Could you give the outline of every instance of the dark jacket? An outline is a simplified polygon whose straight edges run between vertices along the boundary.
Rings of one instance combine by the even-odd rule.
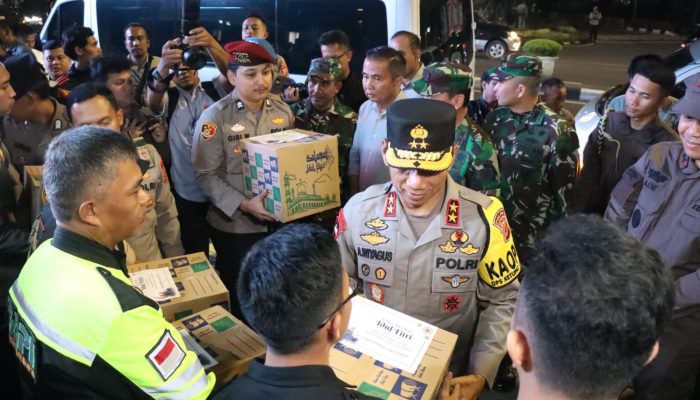
[[[353,109],[355,112],[359,112],[360,107],[367,99],[364,93],[364,90],[362,84],[362,78],[360,74],[351,71],[347,78],[342,81],[342,86],[337,95],[341,103],[346,105]]]
[[[246,373],[237,378],[217,394],[214,399],[223,400],[240,400],[258,399],[273,400],[277,399],[292,400],[306,400],[321,399],[325,400],[342,399],[346,400],[357,399],[377,399],[358,393],[347,384],[337,378],[331,367],[322,365],[312,365],[293,367],[269,367],[263,364],[258,360],[254,360]]]
[[[650,146],[662,142],[678,140],[678,134],[669,127],[657,120],[650,123],[640,130],[633,130],[630,125],[630,119],[625,112],[608,112],[601,121],[596,129],[591,133],[583,154],[583,168],[576,187],[574,206],[574,211],[603,215],[610,199],[610,193],[627,169],[640,159]]]

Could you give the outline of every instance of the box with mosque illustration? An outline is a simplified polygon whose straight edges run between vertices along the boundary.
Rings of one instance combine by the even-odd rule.
[[[177,320],[217,305],[230,309],[230,301],[229,292],[221,280],[217,272],[210,264],[206,255],[202,252],[153,261],[130,265],[127,267],[131,281],[143,294],[158,302],[166,320],[171,321]]]
[[[265,202],[266,209],[277,216],[283,222],[291,221],[340,206],[340,184],[338,162],[338,146],[337,137],[296,129],[248,138],[242,141],[243,173],[246,197],[253,198],[268,188],[268,195]]]
[[[205,369],[213,371],[216,375],[218,385],[225,384],[237,376],[246,372],[251,361],[264,355],[266,351],[266,347],[261,337],[250,328],[219,305],[204,310],[182,319],[172,322],[173,326],[182,333],[184,332],[197,343],[190,348],[188,338],[183,334],[189,349],[196,352]]]
[[[43,176],[43,166],[39,165],[33,166],[24,166],[24,186],[30,193],[30,215],[33,222],[36,219],[43,207],[48,201],[42,182]]]

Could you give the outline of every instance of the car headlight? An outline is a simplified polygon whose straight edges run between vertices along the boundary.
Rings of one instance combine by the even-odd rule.
[[[508,33],[508,37],[512,40],[519,40],[519,36],[518,36],[517,32],[513,31],[509,31]]]

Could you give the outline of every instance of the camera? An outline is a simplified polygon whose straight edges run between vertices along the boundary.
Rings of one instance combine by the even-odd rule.
[[[309,94],[308,93],[307,85],[305,82],[301,83],[297,83],[292,79],[280,76],[273,83],[273,93],[282,92],[288,87],[290,87],[298,89],[299,95],[299,99],[303,99],[308,98]],[[275,91],[276,87],[278,89]]]
[[[199,26],[198,22],[200,13],[200,0],[185,0],[183,3],[181,25],[181,37],[183,40],[181,44],[172,47],[183,50],[183,60],[186,65],[193,69],[198,70],[205,66],[208,58],[206,51],[201,46],[190,46],[184,43],[184,39],[191,30]]]

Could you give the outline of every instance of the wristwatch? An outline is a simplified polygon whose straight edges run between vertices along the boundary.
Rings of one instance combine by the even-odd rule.
[[[154,67],[151,71],[151,75],[155,82],[160,83],[169,83],[172,79],[174,77],[174,73],[169,74],[164,77],[162,77],[158,71],[157,67]]]

